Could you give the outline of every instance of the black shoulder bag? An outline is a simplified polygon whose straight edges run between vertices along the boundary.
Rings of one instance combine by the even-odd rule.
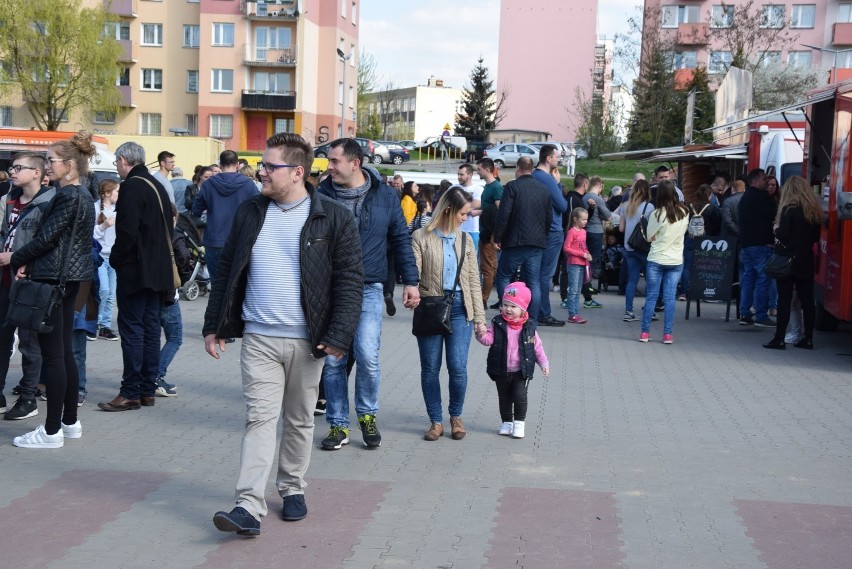
[[[418,305],[414,310],[412,328],[412,334],[418,337],[423,336],[445,335],[452,333],[451,318],[452,307],[455,300],[456,290],[459,284],[461,270],[465,255],[465,249],[467,234],[462,232],[462,239],[461,254],[458,261],[457,271],[452,291],[442,296],[434,296],[422,297]]]
[[[71,252],[73,248],[78,227],[82,195],[77,187],[77,202],[70,240],[65,252],[59,278],[59,284],[55,285],[33,281],[28,277],[14,281],[11,287],[9,295],[9,306],[6,316],[5,326],[12,326],[32,330],[40,334],[48,333],[53,330],[53,325],[49,323],[54,310],[59,310],[65,293]]]
[[[627,244],[634,250],[643,253],[648,253],[650,250],[650,243],[647,239],[647,229],[648,221],[644,214],[648,204],[646,203],[643,207],[642,212],[628,239]]]

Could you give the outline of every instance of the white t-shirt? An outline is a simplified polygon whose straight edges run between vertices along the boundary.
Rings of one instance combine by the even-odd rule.
[[[479,233],[479,216],[469,216],[467,220],[461,226],[462,231],[470,233]],[[484,190],[483,187],[474,185],[466,187],[455,185],[461,188],[467,192],[472,194],[474,201],[480,200]]]

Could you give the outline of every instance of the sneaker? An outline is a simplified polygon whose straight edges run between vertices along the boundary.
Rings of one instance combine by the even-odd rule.
[[[569,307],[569,303],[568,300],[563,300],[559,303],[561,307],[566,309]]]
[[[75,424],[69,425],[62,423],[62,432],[65,438],[72,439],[78,439],[82,437],[82,428],[81,423],[79,420],[74,423]]]
[[[78,395],[77,407],[78,406],[79,407],[83,406],[86,400],[86,395],[81,392]]]
[[[86,331],[86,337],[87,341],[96,341],[96,340],[98,336],[97,334],[92,332]]]
[[[326,401],[324,400],[318,400],[316,404],[314,412],[314,416],[322,415],[326,413]]]
[[[298,521],[305,518],[307,514],[307,509],[304,496],[303,494],[293,494],[283,498],[282,519],[285,521]]]
[[[538,326],[547,326],[560,327],[565,325],[565,321],[560,320],[556,319],[551,315],[547,316],[538,320]]]
[[[635,313],[629,311],[625,311],[623,319],[623,321],[628,322],[636,321],[637,317]]]
[[[173,397],[177,395],[175,386],[166,382],[163,377],[158,377],[156,381],[156,386],[155,394],[159,396],[166,397]]]
[[[570,317],[568,318],[567,322],[574,324],[583,324],[587,323],[587,319],[586,319],[579,315],[574,315],[576,316]]]
[[[64,446],[64,436],[61,430],[55,434],[49,436],[46,432],[43,425],[39,425],[35,430],[13,439],[13,445],[23,448],[60,448]]]
[[[349,429],[341,427],[332,426],[326,438],[321,443],[321,448],[324,450],[338,450],[344,445],[349,444]]]
[[[375,416],[371,415],[364,415],[358,419],[362,433],[364,446],[370,448],[375,448],[381,446],[381,436],[376,424]]]
[[[582,305],[586,308],[601,308],[603,305],[595,300],[593,298],[592,300],[586,301]]]
[[[678,301],[685,301],[687,300],[687,296],[684,294],[680,294],[677,298]]]
[[[673,344],[673,336],[670,334],[664,334],[662,339],[662,343],[665,344]]]
[[[213,520],[215,527],[219,530],[225,532],[235,532],[239,535],[256,536],[260,534],[260,522],[250,514],[243,507],[236,507],[230,512],[219,511],[215,514]]]
[[[640,335],[639,342],[641,342],[646,343],[650,341],[650,336],[649,332],[642,332]]]
[[[35,399],[25,399],[19,397],[14,406],[5,413],[4,419],[9,420],[20,420],[32,417],[38,415],[38,411],[37,404]]]
[[[742,326],[754,325],[754,320],[751,315],[747,315],[749,316],[744,316],[740,318],[739,323]]]
[[[525,434],[525,421],[514,421],[512,431],[512,438],[524,438]]]
[[[497,434],[504,436],[511,436],[513,429],[513,422],[502,422],[499,430]]]
[[[654,321],[658,321],[659,319],[659,317],[654,314],[653,313],[651,320]]]
[[[774,328],[776,327],[776,322],[768,317],[759,320],[755,320],[753,324],[757,327]]]
[[[112,341],[116,341],[120,338],[115,334],[112,331],[109,327],[102,327],[99,331],[97,337],[104,340]]]

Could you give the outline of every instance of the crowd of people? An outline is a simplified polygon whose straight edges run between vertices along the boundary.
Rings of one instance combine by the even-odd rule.
[[[172,153],[160,152],[152,174],[141,146],[129,141],[116,150],[116,169],[123,182],[102,181],[94,197],[80,184],[93,151],[90,134],[83,132],[40,153],[15,155],[2,226],[0,311],[8,307],[11,284],[20,278],[65,285],[61,308],[50,315],[50,333],[0,326],[0,388],[4,385],[16,336],[24,375],[14,392],[20,397],[4,418],[23,419],[37,415],[36,397],[47,398],[45,424],[13,440],[22,448],[57,448],[84,433],[77,412],[86,399],[85,348],[89,340],[121,341],[123,371],[118,396],[97,406],[112,413],[155,406],[155,396],[175,396],[178,387],[165,381],[169,365],[183,342],[178,290],[190,258],[175,226],[181,213],[204,225],[203,244],[211,287],[202,330],[206,352],[220,360],[226,343],[242,338],[240,358],[246,422],[233,510],[216,512],[213,523],[219,530],[251,536],[260,534],[260,519],[268,514],[264,491],[275,460],[277,422],[284,422],[275,476],[285,522],[306,517],[305,478],[313,444],[315,416],[324,415],[329,429],[319,448],[333,452],[350,443],[350,373],[354,365],[354,408],[364,447],[379,448],[380,354],[383,312],[394,316],[397,285],[402,284],[402,306],[417,311],[423,299],[444,299],[447,333],[417,335],[423,400],[429,425],[422,438],[433,443],[445,435],[440,371],[445,361],[449,384],[449,437],[461,441],[467,434],[463,418],[472,337],[489,348],[484,368],[498,391],[499,435],[525,438],[528,387],[538,365],[546,378],[551,368],[537,327],[589,323],[581,312],[601,308],[594,282],[610,272],[625,298],[624,321],[641,320],[638,341],[650,342],[652,321],[663,311],[662,343],[672,345],[675,303],[689,298],[691,241],[708,237],[736,238],[739,244],[740,324],[777,328],[766,348],[784,349],[793,305],[803,313],[796,347],[813,349],[813,247],[822,213],[806,181],[794,175],[781,188],[760,169],[751,170],[745,183],[720,176],[684,193],[663,165],[649,182],[639,173],[628,188],[615,187],[604,200],[602,179],[575,173],[570,191],[562,182],[557,147],[543,144],[537,163],[520,157],[512,180],[503,185],[493,162],[486,158],[459,166],[456,184],[445,179],[437,188],[395,176],[389,180],[363,163],[360,145],[348,138],[330,143],[327,176],[311,184],[312,146],[296,134],[271,136],[256,171],[225,150],[215,166],[197,166],[191,180],[184,179]],[[764,268],[772,252],[794,258],[789,275],[776,279],[775,301]],[[551,290],[559,290],[568,320],[557,319],[550,304]],[[644,274],[646,295],[640,318],[634,311],[637,283]],[[111,327],[117,306],[117,335]],[[474,183],[475,170],[485,187]],[[500,310],[488,321],[488,309]]]

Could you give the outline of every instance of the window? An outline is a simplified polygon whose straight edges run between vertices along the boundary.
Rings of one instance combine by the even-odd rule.
[[[142,23],[142,38],[141,45],[148,46],[162,46],[163,30],[162,24],[146,24]]]
[[[56,120],[60,122],[68,122],[68,117],[66,109],[62,109],[54,108],[51,112],[51,116],[53,120]]]
[[[767,4],[762,6],[761,19],[760,28],[783,28],[785,24],[785,5],[780,5]]]
[[[184,25],[183,28],[184,36],[183,43],[183,47],[188,48],[199,48],[200,26],[198,25]]]
[[[212,46],[227,46],[232,47],[234,44],[234,23],[213,23],[213,35]]]
[[[349,106],[350,108],[354,108],[355,104],[355,92],[354,87],[350,86],[349,89]]]
[[[104,37],[113,38],[117,40],[130,40],[130,27],[128,23],[120,22],[110,22],[104,25]]]
[[[42,22],[33,22],[31,25],[34,31],[40,34],[38,35],[47,36],[47,28],[46,23]]]
[[[161,114],[157,113],[140,113],[140,125],[139,132],[143,135],[155,135],[159,136],[161,133]]]
[[[268,61],[267,50],[289,50],[291,46],[291,36],[292,30],[287,27],[257,27],[255,33],[255,56],[257,61]],[[282,61],[286,60],[285,54],[281,54]],[[275,54],[274,57],[279,57]]]
[[[124,67],[119,76],[117,84],[119,86],[130,86],[130,67]]]
[[[692,23],[698,23],[700,20],[700,11],[698,6],[692,5],[688,6],[682,5],[671,5],[662,7],[662,28],[676,28],[679,24]]]
[[[791,20],[790,24],[791,28],[815,28],[815,16],[816,6],[813,4],[794,4],[792,7]]]
[[[346,18],[346,12],[347,8],[348,0],[341,0],[340,5],[341,12],[341,16],[342,18]]]
[[[185,116],[185,127],[187,130],[189,136],[198,136],[198,114],[189,114]]]
[[[142,73],[141,90],[152,91],[158,91],[162,90],[162,69],[142,69]]]
[[[776,67],[780,65],[782,60],[780,51],[768,51],[764,52],[760,61],[760,65],[766,67]]]
[[[848,3],[843,3],[838,5],[837,23],[852,23],[852,4]]]
[[[356,25],[356,14],[357,6],[356,8],[356,3],[354,0],[352,1],[351,10],[351,21],[353,26]]]
[[[852,68],[852,52],[846,51],[841,51],[836,54],[836,60],[834,60],[834,66],[839,69],[847,69]],[[808,66],[811,64],[808,60]]]
[[[343,83],[341,80],[338,85],[338,104],[343,106],[344,102],[344,92]]]
[[[0,81],[7,82],[13,81],[15,78],[15,70],[11,62],[7,61],[0,61]]]
[[[290,92],[290,75],[287,73],[277,73],[259,72],[254,74],[254,90],[258,91],[284,94]]]
[[[693,69],[697,67],[697,51],[686,51],[684,52],[675,52],[673,55],[673,69]]]
[[[733,27],[735,10],[735,7],[730,5],[713,5],[711,11],[711,18],[710,25],[714,28],[728,28]]]
[[[115,124],[115,116],[116,116],[114,112],[94,112],[93,123],[98,124]]]
[[[198,70],[187,70],[187,77],[186,92],[191,93],[198,93]]]
[[[355,58],[356,60],[355,53],[356,53],[355,48],[355,44],[351,44],[350,47],[350,53],[352,56],[349,60],[350,67],[355,67]]]
[[[0,126],[12,126],[12,106],[0,106]]]
[[[812,55],[812,51],[790,51],[788,54],[788,63],[789,65],[801,68],[811,68]]]
[[[278,133],[289,132],[294,132],[294,119],[274,119],[274,132]]]
[[[233,92],[233,70],[227,69],[212,69],[212,79],[211,92],[221,92],[228,93]]]
[[[231,138],[233,135],[233,115],[216,115],[210,114],[210,129],[209,136],[217,138]]]
[[[728,68],[732,62],[732,54],[728,51],[715,51],[710,53],[708,69],[708,73],[715,74],[722,74],[727,72]]]
[[[410,97],[410,109],[411,111],[415,111],[416,109],[416,98],[412,97],[411,99]]]

